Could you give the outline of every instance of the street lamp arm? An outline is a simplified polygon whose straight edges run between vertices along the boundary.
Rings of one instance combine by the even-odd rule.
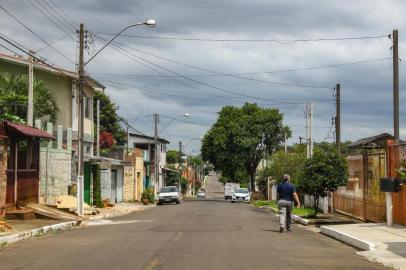
[[[179,117],[181,116],[177,116],[173,118],[159,131],[161,133],[162,132],[171,124]]]
[[[114,40],[122,33],[128,29],[137,26],[147,24],[147,23],[143,22],[145,23],[138,23],[130,25],[126,27],[119,32],[109,41],[100,49],[94,54],[93,55],[90,59],[85,62],[84,65],[85,66],[93,59],[104,49]]]

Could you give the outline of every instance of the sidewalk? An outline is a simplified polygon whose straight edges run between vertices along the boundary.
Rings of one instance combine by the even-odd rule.
[[[1,246],[10,244],[33,237],[42,235],[50,232],[68,229],[79,225],[86,226],[86,220],[107,219],[145,210],[154,206],[145,206],[138,203],[126,203],[122,202],[114,205],[114,207],[97,209],[99,213],[96,215],[87,216],[79,219],[70,221],[62,220],[42,219],[24,220],[8,220],[7,223],[12,229],[4,232],[0,232],[0,249]]]
[[[384,224],[361,223],[363,224],[334,225],[330,226],[323,226],[320,228],[322,233],[362,250],[356,253],[367,258],[372,261],[375,261],[383,264],[383,265],[397,269],[406,270],[406,226],[398,226],[388,227]]]

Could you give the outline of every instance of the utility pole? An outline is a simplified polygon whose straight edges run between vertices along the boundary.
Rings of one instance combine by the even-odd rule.
[[[78,140],[79,145],[78,150],[79,150],[78,161],[78,167],[77,190],[77,213],[80,217],[84,215],[83,200],[84,202],[84,187],[83,185],[84,181],[83,177],[84,157],[84,143],[83,139],[84,119],[84,112],[83,97],[85,80],[84,67],[84,26],[81,22],[79,33],[79,67],[78,71],[79,79],[79,100],[78,113],[79,111]]]
[[[128,118],[126,121],[127,129],[126,128],[127,137],[127,141],[126,146],[127,158],[129,155],[129,127]]]
[[[284,150],[286,156],[287,153],[287,134],[285,130],[284,135]]]
[[[158,190],[157,190],[159,187],[159,158],[158,139],[158,129],[159,115],[155,113],[153,116],[154,120],[154,140],[155,150],[154,175],[154,185],[155,197],[157,194]]]
[[[306,131],[307,151],[307,158],[309,158],[312,156],[313,152],[312,130],[312,122],[313,106],[313,102],[309,101],[306,105],[305,113],[306,117]]]
[[[180,193],[181,191],[181,184],[182,170],[182,166],[183,168],[182,163],[182,141],[179,141],[179,161],[178,159],[179,165],[179,188],[178,186]]]
[[[336,143],[336,147],[338,155],[342,154],[341,153],[341,109],[340,90],[340,84],[337,84],[336,87],[336,110],[335,127]]]
[[[96,156],[99,157],[100,155],[100,100],[98,99],[96,103],[97,107],[97,121],[96,138]]]
[[[392,49],[393,53],[393,109],[394,131],[394,153],[395,169],[398,169],[400,164],[399,155],[399,145],[400,141],[399,126],[399,67],[398,44],[398,30],[394,28],[392,36],[393,45]],[[386,218],[388,227],[393,225],[393,209],[392,192],[386,192]]]
[[[29,66],[28,79],[28,103],[27,118],[27,122],[29,126],[33,126],[33,112],[34,110],[33,97],[33,56],[34,52],[31,50],[29,52],[29,63],[28,68]]]

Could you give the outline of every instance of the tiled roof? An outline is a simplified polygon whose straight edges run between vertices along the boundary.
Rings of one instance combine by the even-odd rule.
[[[7,133],[12,132],[16,133],[20,135],[28,137],[32,137],[48,139],[54,139],[54,137],[46,132],[34,127],[18,124],[8,121],[4,121],[4,125],[7,131]]]

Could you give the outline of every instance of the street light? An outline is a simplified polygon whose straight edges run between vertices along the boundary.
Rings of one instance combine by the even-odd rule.
[[[79,37],[79,68],[78,66],[79,91],[78,116],[79,114],[78,133],[79,150],[78,161],[78,166],[77,189],[77,213],[80,217],[84,215],[84,192],[83,185],[84,181],[83,177],[84,159],[84,144],[83,140],[84,134],[84,118],[83,97],[85,81],[85,66],[92,60],[104,49],[115,39],[122,33],[129,28],[141,25],[145,25],[153,28],[156,24],[156,20],[150,19],[145,22],[133,24],[126,27],[119,32],[99,50],[88,60],[84,63],[84,55],[85,33],[84,24],[82,23],[80,24]]]
[[[170,121],[158,132],[163,132],[167,127],[177,119],[181,117],[190,117],[190,114],[188,113],[183,113],[185,114],[177,115],[174,117],[170,119]]]
[[[146,21],[147,22],[133,24],[126,27],[119,32],[109,41],[98,51],[87,61],[84,64],[85,66],[96,56],[106,47],[115,39],[122,33],[128,29],[133,27],[141,25],[145,25],[149,27],[154,27],[156,26],[156,22],[154,19],[150,19]]]

